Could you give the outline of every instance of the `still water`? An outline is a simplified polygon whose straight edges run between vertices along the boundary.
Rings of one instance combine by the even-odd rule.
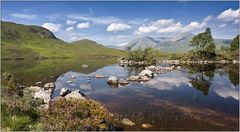
[[[123,67],[111,62],[96,66],[96,68],[92,68],[95,63],[91,63],[90,69],[89,68],[83,69],[78,63],[78,68],[69,66],[68,68],[57,74],[61,74],[56,81],[56,88],[51,98],[53,98],[59,95],[61,87],[69,88],[73,91],[78,89],[89,97],[99,101],[105,105],[108,110],[116,116],[123,118],[128,118],[136,124],[135,126],[120,126],[125,130],[238,130],[239,118],[239,68],[238,64],[234,65],[182,65],[181,69],[168,72],[161,73],[156,77],[147,82],[131,82],[129,85],[116,87],[107,84],[107,78],[98,79],[91,77],[97,74],[101,74],[105,76],[116,76],[125,79],[131,75],[137,75],[144,67]],[[141,123],[151,124],[152,128],[142,128]],[[76,79],[69,79],[72,75],[76,76]],[[66,82],[70,80],[74,81],[70,85]],[[90,63],[85,62],[85,63],[90,65]],[[61,67],[56,67],[57,69]]]
[[[129,119],[135,123],[135,126],[131,127],[122,126],[127,130],[146,130],[140,126],[140,125],[144,123],[150,124],[154,127],[146,129],[148,130],[238,130],[239,102],[239,86],[234,77],[230,78],[228,73],[223,69],[212,65],[210,66],[202,65],[194,69],[184,65],[180,70],[175,70],[170,72],[162,73],[153,79],[147,82],[131,82],[129,85],[116,87],[107,85],[107,78],[100,79],[94,78],[90,78],[90,82],[88,78],[97,74],[101,74],[105,76],[109,76],[113,75],[125,79],[129,76],[140,72],[142,68],[130,67],[122,67],[116,64],[100,68],[95,72],[88,74],[84,74],[76,72],[70,71],[59,77],[56,81],[56,87],[53,97],[58,96],[62,87],[69,88],[73,91],[79,89],[86,95],[101,102],[114,114]],[[70,85],[66,83],[73,74],[76,77]]]

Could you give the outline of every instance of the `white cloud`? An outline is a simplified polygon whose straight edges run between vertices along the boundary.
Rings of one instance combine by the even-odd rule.
[[[221,28],[226,27],[226,24],[224,23],[222,24],[220,24],[219,27]]]
[[[69,27],[65,30],[67,31],[70,32],[68,31],[73,31],[74,27]]]
[[[239,12],[240,10],[239,9],[235,10],[234,10],[230,8],[224,11],[219,15],[218,14],[217,19],[221,20],[225,22],[234,22],[234,24],[236,20],[237,22],[239,18]]]
[[[120,21],[118,18],[110,16],[94,17],[88,15],[84,15],[75,14],[71,15],[66,16],[71,19],[83,21],[89,21],[93,23],[100,24],[109,24],[115,22]]]
[[[79,29],[89,28],[89,22],[84,22],[86,23],[79,23],[77,26],[78,30]]]
[[[18,18],[31,20],[34,19],[38,18],[38,15],[32,14],[27,14],[13,13],[15,14],[10,14],[10,16]]]
[[[60,30],[61,24],[47,23],[45,23],[41,26],[53,32],[58,32]]]
[[[71,20],[67,20],[66,23],[68,25],[72,25],[76,23],[77,23],[77,21]]]
[[[124,23],[112,23],[107,27],[107,31],[111,32],[120,31],[124,30],[132,28],[131,27],[131,26]]]
[[[174,19],[161,19],[157,21],[150,22],[149,24],[140,26],[135,33],[135,34],[140,35],[142,34],[154,32],[159,33],[164,33],[181,32],[188,32],[193,31],[197,29],[200,29],[206,26],[207,26],[208,21],[212,19],[212,16],[208,16],[200,23],[196,21],[191,22],[187,25],[183,25],[179,22],[175,22]]]

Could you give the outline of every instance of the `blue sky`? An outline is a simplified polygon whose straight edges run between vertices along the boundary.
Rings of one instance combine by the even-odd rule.
[[[50,30],[58,37],[69,42],[86,38],[94,40],[101,44],[112,45],[124,45],[129,41],[142,36],[147,36],[158,37],[165,36],[169,37],[186,32],[198,33],[204,31],[206,27],[210,27],[212,30],[212,34],[214,38],[233,38],[239,31],[239,9],[237,1],[227,2],[188,2],[184,1],[180,2],[165,2],[161,1],[157,2],[130,2],[124,1],[126,2],[2,2],[2,20],[31,25],[37,25],[42,26]]]

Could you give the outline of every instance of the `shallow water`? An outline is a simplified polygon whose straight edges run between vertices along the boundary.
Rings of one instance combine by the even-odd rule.
[[[137,75],[144,67],[122,67],[114,63],[116,59],[89,59],[84,61],[78,60],[46,60],[34,62],[18,61],[2,61],[2,72],[10,72],[20,79],[19,81],[25,85],[34,85],[37,81],[41,81],[52,76],[60,75],[55,82],[57,86],[52,97],[53,98],[59,95],[60,89],[64,87],[69,88],[73,91],[78,89],[86,95],[103,103],[114,116],[124,118],[128,118],[136,124],[135,126],[120,126],[125,130],[238,130],[239,118],[239,66],[230,64],[228,65],[182,65],[180,70],[175,70],[158,74],[158,76],[147,82],[142,83],[138,82],[131,82],[129,85],[116,87],[107,84],[107,78],[98,79],[93,77],[96,74],[102,74],[106,76],[116,76],[125,79],[131,75]],[[142,128],[141,123],[151,124],[152,128]],[[89,68],[82,68],[81,64],[87,64]],[[67,80],[72,80],[73,84],[67,84]],[[76,76],[76,79],[69,79],[72,75]]]
[[[61,88],[65,87],[74,90],[80,89],[84,94],[101,102],[108,108],[110,112],[123,118],[127,118],[136,123],[136,125],[131,127],[127,126],[121,126],[126,130],[238,130],[239,102],[239,85],[234,85],[234,84],[229,77],[229,73],[227,73],[227,69],[215,67],[210,69],[206,66],[208,69],[204,70],[202,66],[196,69],[198,70],[191,69],[187,66],[180,69],[169,72],[159,74],[158,76],[147,82],[131,82],[129,85],[116,87],[107,84],[107,78],[98,79],[96,78],[90,78],[96,74],[101,74],[107,77],[111,75],[126,79],[129,75],[137,74],[141,68],[127,67],[121,67],[116,64],[114,65],[106,66],[90,74],[84,74],[70,71],[57,79],[56,84],[57,87],[54,92],[53,97],[58,96]],[[139,126],[144,123],[150,124],[154,127],[146,129]],[[67,80],[72,80],[73,84],[67,84]],[[69,79],[72,75],[76,76],[76,79]]]

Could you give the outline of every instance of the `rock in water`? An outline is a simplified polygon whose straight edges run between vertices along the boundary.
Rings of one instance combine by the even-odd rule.
[[[130,120],[126,118],[125,117],[122,121],[123,124],[125,125],[134,126],[136,124]]]
[[[140,77],[141,76],[130,76],[130,78],[129,76],[127,80],[132,81],[139,81]]]
[[[81,94],[79,90],[75,90],[77,91],[71,92],[71,93],[66,95],[65,98],[68,100],[73,98],[76,99],[85,99],[84,95],[82,93]]]
[[[148,78],[153,78],[154,77],[154,73],[152,71],[148,70],[144,70],[140,73],[139,74],[140,77],[145,76],[150,77]]]
[[[70,84],[74,82],[70,80],[71,81],[67,81],[67,84]]]
[[[145,123],[141,125],[141,127],[146,128],[151,128],[153,126],[151,124],[147,124]]]
[[[104,78],[105,76],[100,74],[96,74],[95,77],[98,78]]]
[[[62,88],[60,92],[60,95],[63,96],[67,95],[67,94],[71,93],[71,90],[68,88]]]
[[[141,79],[141,81],[149,81],[150,79],[150,78],[146,76],[142,76]]]
[[[82,68],[87,68],[89,66],[85,64],[84,65],[83,63]]]
[[[45,89],[51,89],[55,88],[55,84],[53,82],[51,83],[46,83],[44,86]]]
[[[110,76],[108,79],[107,83],[110,84],[117,84],[118,82],[118,81],[117,77],[113,76]]]
[[[125,80],[121,78],[119,81],[119,84],[124,85],[130,84],[129,83],[129,81],[127,80]]]
[[[43,99],[44,103],[49,103],[50,99],[51,101],[50,94],[51,96],[51,92],[52,91],[48,90],[41,89],[41,90],[37,92],[34,94],[34,98],[38,98]]]

